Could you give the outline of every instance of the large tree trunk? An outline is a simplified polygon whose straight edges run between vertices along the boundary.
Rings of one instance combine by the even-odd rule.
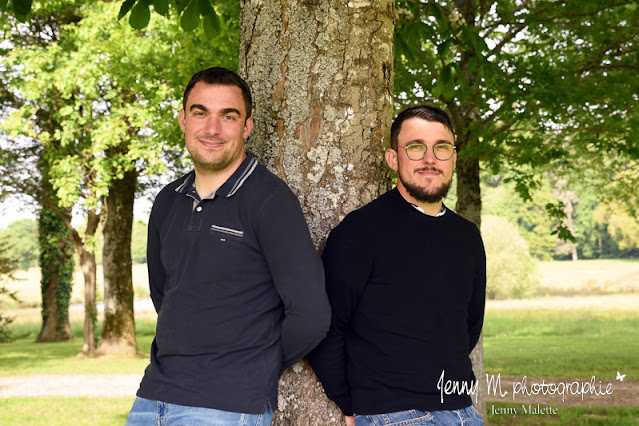
[[[38,220],[39,236],[42,301],[42,328],[35,342],[53,342],[71,340],[74,336],[70,328],[68,310],[72,287],[72,278],[74,266],[73,255],[73,249],[67,227],[54,211],[43,205]],[[70,216],[67,212],[67,220],[70,221]]]
[[[97,325],[96,292],[96,262],[93,247],[87,247],[87,241],[92,241],[97,229],[99,223],[100,217],[94,209],[87,212],[87,224],[84,241],[83,241],[75,230],[72,231],[72,237],[77,251],[79,255],[80,264],[84,279],[85,289],[85,301],[84,305],[85,309],[83,338],[84,342],[79,356],[94,355],[96,347],[96,338],[95,329]]]
[[[133,304],[133,293],[131,247],[131,238],[133,219],[133,209],[137,176],[135,171],[125,172],[123,179],[114,179],[109,188],[109,194],[107,198],[107,216],[103,231],[104,238],[103,261],[104,283],[104,321],[97,355],[116,353],[134,356],[137,352]]]
[[[460,155],[457,162],[457,197],[456,212],[463,217],[471,221],[481,230],[481,214],[480,169],[479,160],[476,158],[468,157],[463,154],[463,147],[467,146],[467,142],[463,141],[460,145]],[[472,362],[474,374],[479,382],[477,399],[476,400],[476,407],[486,420],[486,383],[484,374],[483,359],[483,331],[470,357]]]
[[[285,180],[300,199],[315,245],[322,248],[329,232],[348,212],[369,202],[389,188],[389,174],[383,162],[384,144],[388,145],[392,111],[394,0],[382,0],[371,2],[332,0],[316,0],[312,2],[289,2],[285,0],[242,0],[240,47],[240,72],[252,86],[255,102],[255,127],[247,147],[258,159]],[[320,425],[341,423],[341,412],[325,397],[321,385],[306,362],[302,361],[287,370],[280,380],[279,410],[276,414],[273,425]]]
[[[479,143],[478,138],[467,129],[472,129],[472,124],[480,121],[481,116],[477,108],[468,106],[463,103],[458,105],[456,100],[448,100],[447,105],[457,138],[456,144],[458,149],[457,174],[457,197],[456,212],[463,217],[471,221],[481,230],[481,211],[482,205],[480,187],[480,166],[479,159],[473,155],[467,155],[470,150],[463,152]],[[483,361],[483,332],[470,356],[475,376],[479,383],[475,406],[481,415],[487,420],[486,405],[487,392]],[[462,52],[459,66],[461,73],[461,77],[470,87],[477,86],[477,74],[472,63],[477,53],[472,48]],[[474,0],[452,0],[467,26],[477,22],[478,8],[481,4]]]

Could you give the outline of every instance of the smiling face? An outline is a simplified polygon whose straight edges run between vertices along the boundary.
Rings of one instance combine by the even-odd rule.
[[[187,148],[193,160],[196,173],[201,174],[213,174],[237,169],[246,156],[244,149],[244,141],[249,135],[253,126],[252,118],[246,119],[246,111],[242,91],[238,86],[224,85],[213,85],[200,81],[193,88],[188,96],[185,109],[180,110],[178,119],[180,127],[185,134],[185,140]]]
[[[456,151],[449,160],[442,161],[437,159],[433,152],[433,145],[440,143],[447,143],[454,144],[454,138],[452,132],[440,122],[426,120],[419,118],[410,118],[403,122],[397,138],[398,146],[397,151],[389,148],[386,152],[386,160],[389,166],[398,173],[398,189],[404,198],[408,201],[418,205],[440,203],[448,191],[456,161]],[[427,151],[423,159],[416,161],[409,159],[404,147],[414,143],[419,143],[427,145]]]

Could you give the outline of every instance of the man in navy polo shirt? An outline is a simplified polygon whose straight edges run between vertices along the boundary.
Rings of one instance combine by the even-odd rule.
[[[179,123],[194,164],[194,170],[165,187],[157,196],[150,216],[147,254],[151,297],[158,315],[156,335],[151,348],[151,358],[126,424],[269,425],[277,406],[277,382],[282,371],[305,355],[324,337],[330,323],[330,310],[324,287],[323,268],[310,237],[298,200],[286,184],[244,151],[244,142],[253,128],[251,93],[247,83],[236,74],[223,68],[210,68],[194,74],[185,91]]]

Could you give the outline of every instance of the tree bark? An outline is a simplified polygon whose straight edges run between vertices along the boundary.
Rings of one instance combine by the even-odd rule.
[[[467,157],[462,154],[458,157],[457,166],[457,197],[456,212],[463,217],[471,221],[481,230],[481,206],[480,177],[479,172],[480,170],[479,159]],[[483,363],[483,331],[478,341],[470,356],[475,376],[479,382],[478,393],[475,403],[476,407],[482,416],[486,419],[486,393],[487,391]]]
[[[96,339],[95,330],[97,323],[96,294],[96,263],[94,251],[92,247],[88,248],[86,241],[91,241],[94,237],[99,223],[100,217],[94,209],[87,212],[87,224],[84,242],[74,229],[72,233],[74,244],[79,255],[80,264],[84,279],[85,289],[85,300],[84,305],[85,309],[83,338],[84,342],[79,356],[94,355],[96,346]]]
[[[133,356],[137,354],[133,302],[133,293],[131,247],[131,239],[133,219],[133,209],[137,176],[137,172],[133,170],[125,173],[122,179],[114,179],[109,188],[109,192],[106,203],[107,207],[107,214],[103,232],[104,237],[103,262],[104,284],[104,320],[99,347],[96,354],[101,355],[115,353]]]
[[[476,107],[463,104],[458,105],[454,98],[446,102],[456,136],[456,142],[458,155],[457,166],[457,194],[456,213],[474,223],[481,231],[481,211],[482,207],[480,185],[480,165],[479,158],[472,154],[472,148],[480,143],[476,135],[465,129],[473,129],[473,124],[480,121],[481,115]],[[474,374],[478,382],[477,393],[474,401],[477,409],[484,419],[487,419],[486,406],[487,387],[484,374],[483,355],[483,330],[479,339],[470,356]],[[453,2],[464,23],[470,26],[477,22],[480,4],[474,0],[454,0]],[[459,66],[461,76],[469,86],[476,86],[477,75],[471,64],[476,55],[473,49],[462,51]]]
[[[71,294],[74,264],[73,255],[73,246],[70,236],[70,232],[66,225],[71,222],[71,211],[59,208],[57,196],[49,180],[49,166],[42,152],[38,163],[38,167],[42,176],[40,189],[42,193],[53,206],[49,206],[42,202],[38,218],[38,224],[40,253],[39,257],[41,273],[42,315],[42,328],[35,342],[53,342],[70,340],[74,337],[70,327],[68,309]]]
[[[300,200],[314,243],[321,250],[330,231],[349,212],[371,201],[389,188],[390,174],[384,163],[383,153],[389,139],[390,125],[392,121],[394,6],[393,0],[362,1],[320,0],[298,2],[282,0],[242,0],[239,71],[251,85],[254,96],[255,109],[254,113],[255,127],[246,146],[259,160],[287,182]],[[273,425],[319,425],[341,423],[341,412],[325,397],[321,385],[306,362],[302,361],[287,370],[280,380],[279,410],[275,417]]]
[[[69,321],[68,308],[72,287],[72,277],[74,264],[72,255],[73,249],[68,230],[61,219],[51,210],[43,206],[38,217],[39,232],[42,304],[42,328],[35,342],[51,342],[66,341],[74,338]]]

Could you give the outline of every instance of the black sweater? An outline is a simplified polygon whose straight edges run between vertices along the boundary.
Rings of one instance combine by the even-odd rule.
[[[445,380],[470,381],[474,380],[469,354],[477,342],[482,328],[485,302],[485,255],[482,240],[476,226],[449,210],[442,217],[432,217],[419,212],[394,189],[360,209],[349,214],[330,234],[323,257],[328,293],[332,311],[332,323],[328,335],[308,357],[327,394],[345,414],[376,414],[415,409],[430,411],[459,409],[469,406],[472,402],[468,394],[445,395],[443,404],[437,384],[444,369]]]
[[[210,197],[200,200],[193,188],[194,173],[190,173],[165,187],[155,199],[149,223],[148,262],[151,297],[158,313],[156,335],[151,348],[151,359],[137,396],[176,404],[255,414],[263,414],[268,403],[274,410],[277,406],[277,382],[282,369],[300,359],[324,337],[330,321],[330,309],[324,288],[322,263],[315,250],[298,200],[285,183],[248,155],[235,173]]]

